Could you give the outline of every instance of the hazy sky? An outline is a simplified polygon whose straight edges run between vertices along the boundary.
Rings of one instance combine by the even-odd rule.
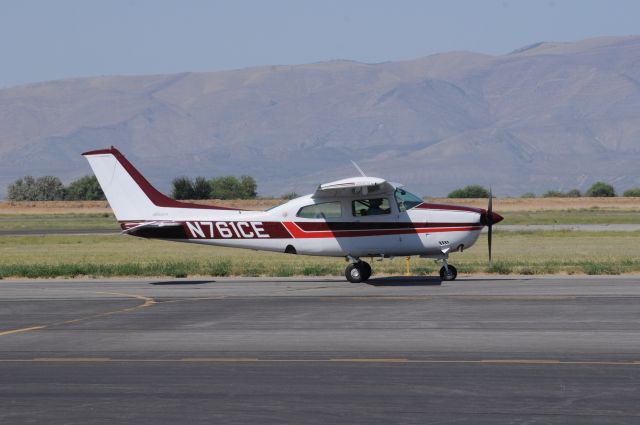
[[[351,59],[366,62],[407,59],[454,50],[467,50],[493,54],[502,54],[537,41],[571,41],[595,36],[640,34],[640,1],[550,0],[528,1],[504,0],[381,1],[367,0],[235,0],[221,1],[175,0],[0,0],[0,87],[53,79],[97,75],[170,73],[186,71],[211,71],[261,65],[306,63],[335,59]]]

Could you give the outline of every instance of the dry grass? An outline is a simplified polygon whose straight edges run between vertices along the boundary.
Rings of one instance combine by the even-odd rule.
[[[32,202],[33,201],[15,202],[4,201],[0,203],[0,215],[31,214],[37,215],[50,214],[89,214],[112,213],[111,209],[106,201],[46,201]],[[235,207],[248,210],[263,210],[283,202],[281,199],[258,199],[254,200],[212,200],[192,201],[200,204],[211,205],[215,205],[227,207]]]
[[[585,210],[594,209],[614,211],[640,211],[640,197],[625,197],[603,198],[596,197],[566,198],[557,198],[494,198],[493,205],[494,210],[500,212],[547,211],[570,210]],[[487,208],[487,199],[466,199],[430,198],[429,202],[436,202],[458,204],[481,208]]]
[[[640,198],[626,198],[622,197],[608,198],[530,198],[526,199],[514,198],[494,198],[494,210],[500,212],[548,211],[575,210],[636,211],[640,211]],[[0,215],[31,214],[87,214],[112,213],[106,201],[59,201],[37,202],[6,202],[0,202]],[[248,210],[263,210],[284,202],[280,199],[258,199],[254,200],[215,200],[193,201],[198,203],[228,207],[235,207]],[[466,199],[428,198],[429,202],[456,204],[482,208],[487,208],[487,199]]]

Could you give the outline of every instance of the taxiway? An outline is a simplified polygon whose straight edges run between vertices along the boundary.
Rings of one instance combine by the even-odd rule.
[[[236,279],[0,281],[0,423],[250,423],[487,423],[578,423],[637,424],[640,420],[640,277],[509,277],[501,278],[478,276],[439,285],[437,279],[411,278],[376,278],[368,284],[350,284],[340,279]]]

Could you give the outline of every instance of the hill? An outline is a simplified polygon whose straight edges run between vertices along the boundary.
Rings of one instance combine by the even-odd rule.
[[[369,174],[403,182],[419,194],[437,196],[469,183],[491,185],[499,196],[552,189],[588,188],[596,179],[611,182],[620,191],[640,184],[640,119],[640,37],[606,37],[571,43],[538,43],[498,57],[468,52],[449,52],[409,61],[368,64],[345,60],[293,66],[272,66],[221,72],[124,77],[110,76],[45,82],[0,90],[0,196],[10,182],[25,174],[61,176],[66,181],[91,172],[80,152],[115,144],[159,189],[167,191],[173,176],[248,174],[257,178],[261,195],[279,195],[293,190],[303,194],[323,182],[356,174],[349,161],[353,159]]]

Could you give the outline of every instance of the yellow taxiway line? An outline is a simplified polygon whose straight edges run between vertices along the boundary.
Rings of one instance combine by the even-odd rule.
[[[157,303],[154,298],[133,294],[129,294],[113,292],[92,292],[98,294],[103,294],[114,295],[138,299],[143,301],[143,303],[132,307],[123,308],[95,314],[73,319],[46,324],[10,330],[0,332],[0,337],[18,333],[34,331],[48,328],[53,326],[70,324],[88,320],[95,318],[133,311],[149,307]]]

